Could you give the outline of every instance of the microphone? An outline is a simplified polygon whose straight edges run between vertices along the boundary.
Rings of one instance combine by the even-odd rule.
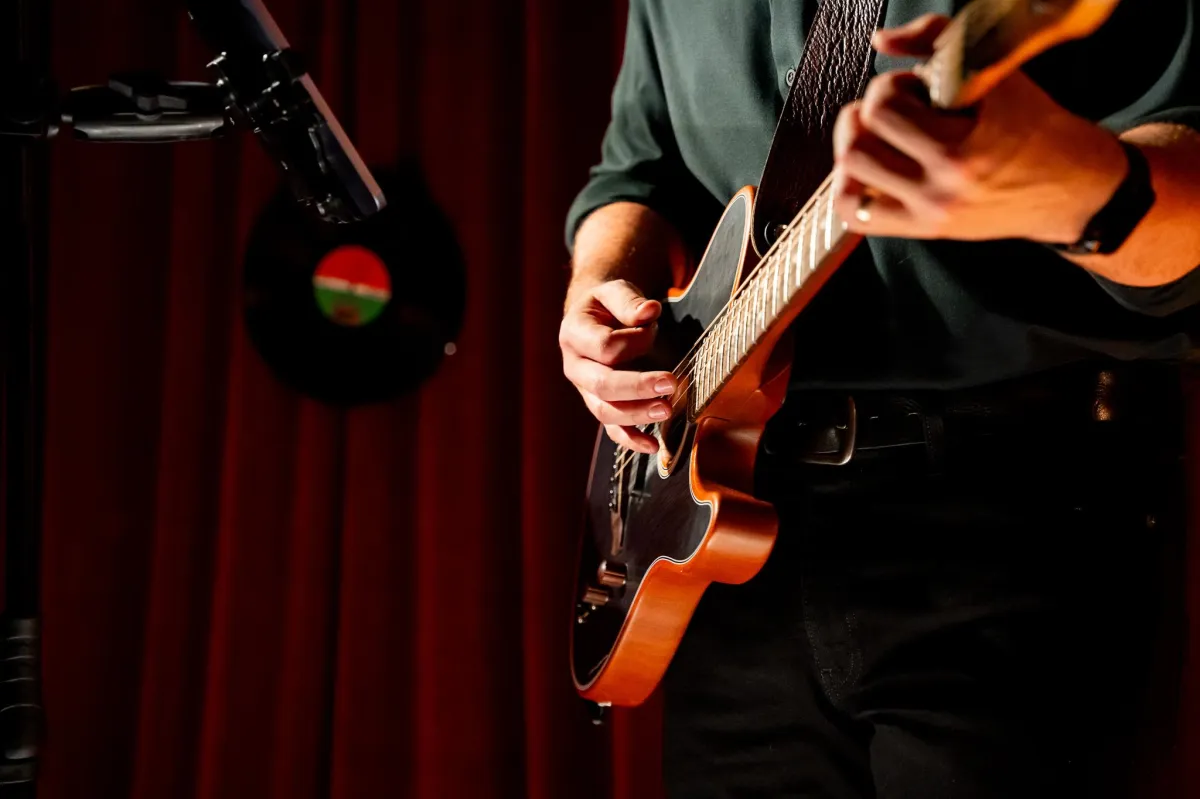
[[[279,163],[297,200],[315,210],[323,220],[339,223],[362,221],[383,209],[386,203],[383,193],[309,76],[303,63],[260,0],[186,0],[188,13],[204,41],[218,55],[209,65],[220,75],[216,85],[224,94],[225,112],[234,126],[252,129],[271,156]]]

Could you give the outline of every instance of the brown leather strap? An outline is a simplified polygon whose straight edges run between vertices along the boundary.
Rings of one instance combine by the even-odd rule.
[[[754,234],[757,251],[764,253],[776,236],[775,228],[792,220],[832,169],[832,130],[840,108],[861,96],[869,80],[872,54],[870,38],[882,21],[887,0],[822,0],[808,35],[797,73],[777,127],[757,193]]]

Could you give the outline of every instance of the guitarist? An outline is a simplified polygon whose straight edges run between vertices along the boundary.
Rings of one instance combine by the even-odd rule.
[[[998,87],[970,114],[933,111],[909,66],[929,52],[951,2],[893,0],[873,41],[875,74],[862,100],[841,110],[833,135],[838,209],[867,239],[796,322],[793,391],[763,437],[756,488],[781,516],[778,543],[765,568],[746,585],[710,587],[665,678],[665,776],[671,797],[949,798],[1132,797],[1137,756],[1164,751],[1171,718],[1146,718],[1147,708],[1172,705],[1179,676],[1181,498],[1179,362],[1194,350],[1200,275],[1200,0],[1125,1],[1094,37],[1053,50]],[[626,47],[600,161],[570,211],[567,228],[574,266],[560,338],[565,373],[617,443],[651,453],[655,442],[635,427],[662,418],[675,385],[671,374],[621,368],[649,347],[667,287],[684,279],[680,253],[700,253],[724,203],[742,185],[756,183],[797,64],[818,0],[630,0]],[[805,458],[838,434],[848,394],[859,408],[857,451],[847,466],[812,465]]]

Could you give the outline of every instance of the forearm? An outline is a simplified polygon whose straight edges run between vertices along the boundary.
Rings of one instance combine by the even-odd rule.
[[[1157,200],[1154,207],[1118,252],[1105,256],[1064,256],[1081,266],[1116,283],[1141,287],[1165,285],[1179,279],[1200,265],[1200,134],[1185,126],[1165,124],[1153,124],[1131,130],[1120,138],[1140,147],[1150,164]],[[1095,210],[1102,207],[1107,198],[1103,196]]]
[[[630,202],[618,202],[600,208],[590,214],[580,226],[575,239],[572,276],[564,306],[570,307],[580,295],[602,283],[613,280],[625,280],[637,286],[646,297],[662,298],[673,283],[681,282],[687,269],[687,256],[682,240],[674,227],[659,214],[646,206]]]

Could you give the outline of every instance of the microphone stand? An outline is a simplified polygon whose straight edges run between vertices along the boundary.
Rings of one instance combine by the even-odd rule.
[[[30,797],[35,793],[37,756],[43,728],[39,672],[40,563],[45,345],[47,154],[36,142],[24,147],[0,139],[0,321],[4,334],[0,384],[3,394],[3,437],[0,446],[0,467],[3,471],[3,520],[5,536],[5,606],[0,622],[0,786],[0,795]],[[0,27],[6,41],[0,57],[8,61],[0,75],[0,128],[19,127],[30,121],[29,96],[42,92],[36,76],[49,72],[49,8],[32,0],[3,4]]]
[[[49,70],[49,0],[17,0],[0,5],[0,59],[12,57],[10,64],[0,60],[0,329],[4,332],[2,373],[3,433],[0,451],[4,532],[6,539],[4,610],[0,626],[0,799],[35,796],[39,753],[45,731],[40,682],[40,563],[41,559],[46,348],[47,244],[49,178],[47,142],[69,127],[76,138],[99,142],[175,142],[216,138],[235,128],[229,116],[241,115],[241,124],[280,147],[311,147],[310,128],[293,135],[259,122],[287,118],[295,99],[286,91],[293,81],[307,81],[297,56],[288,48],[270,54],[268,66],[277,70],[259,93],[243,94],[234,108],[223,55],[209,65],[222,74],[216,84],[165,81],[153,73],[116,74],[106,85],[78,87],[58,98]],[[381,206],[382,198],[366,192],[347,202],[331,193],[306,193],[323,217],[343,223]],[[353,174],[349,168],[337,172],[337,161],[320,161],[309,171],[286,168],[295,185],[302,188],[330,175]],[[322,152],[332,159],[337,149],[328,145]]]

